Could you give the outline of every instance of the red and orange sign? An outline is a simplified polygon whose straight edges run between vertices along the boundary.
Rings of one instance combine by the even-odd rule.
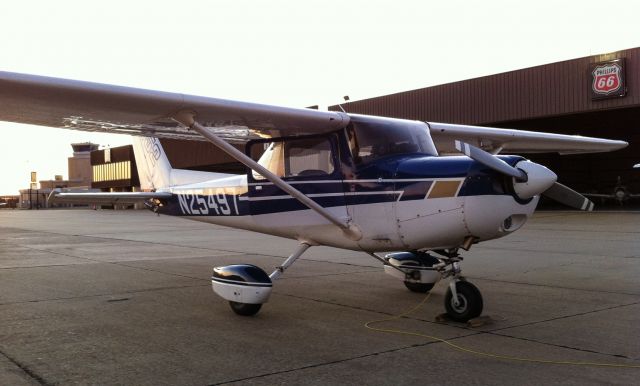
[[[616,59],[611,61],[598,63],[594,64],[591,70],[592,86],[591,85],[592,99],[598,99],[603,98],[624,96],[626,93],[624,78],[624,61],[621,59]]]

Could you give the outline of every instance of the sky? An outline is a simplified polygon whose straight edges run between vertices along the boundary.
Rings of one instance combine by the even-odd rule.
[[[318,104],[322,108],[342,101],[344,95],[357,100],[565,60],[640,46],[640,24],[634,20],[640,12],[640,2],[624,0],[614,2],[545,0],[527,1],[493,1],[362,0],[176,1],[22,1],[3,2],[0,6],[0,71],[18,72],[286,106],[301,107]],[[71,143],[88,141],[112,147],[131,143],[128,136],[99,134],[0,122],[0,195],[13,194],[28,186],[31,171],[37,171],[39,180],[53,179],[57,173],[67,177],[67,158],[72,155]]]

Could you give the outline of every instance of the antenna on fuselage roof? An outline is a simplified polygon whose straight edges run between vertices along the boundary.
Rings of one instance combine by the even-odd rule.
[[[348,102],[350,99],[348,95],[345,95],[343,98],[345,102]],[[346,112],[342,105],[340,104],[338,104],[338,106],[342,111],[343,113],[347,113]]]

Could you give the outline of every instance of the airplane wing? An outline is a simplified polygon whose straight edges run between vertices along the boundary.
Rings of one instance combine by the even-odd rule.
[[[270,134],[277,130],[276,135],[295,135],[321,133],[339,129],[349,124],[349,118],[345,113],[282,107],[157,91],[72,80],[5,72],[0,72],[0,120],[21,123],[81,130],[180,139],[205,140],[202,136],[183,127],[170,118],[179,111],[192,111],[200,123],[228,141],[246,141],[263,133]]]
[[[586,193],[580,193],[583,195],[588,197],[603,198],[610,198],[612,199],[617,197],[613,194],[604,194]]]
[[[171,193],[165,192],[106,192],[104,193],[84,192],[62,193],[55,190],[49,195],[48,200],[53,203],[91,204],[101,204],[105,205],[114,204],[133,204],[143,202],[152,199],[156,199],[161,200],[171,198]]]
[[[456,139],[468,143],[492,153],[539,153],[554,152],[565,154],[591,153],[612,151],[628,146],[627,142],[588,137],[529,131],[451,124],[437,123],[428,122],[431,134],[439,153],[457,153],[455,146]]]
[[[14,122],[72,129],[179,139],[206,140],[203,136],[176,123],[172,118],[180,112],[193,112],[198,122],[229,142],[241,142],[263,135],[296,135],[329,132],[348,126],[350,119],[347,113],[274,106],[95,83],[6,72],[0,72],[0,120]],[[627,142],[547,133],[436,123],[428,123],[438,150],[442,153],[455,153],[455,139],[494,153],[504,152],[517,153],[542,152],[580,153],[610,151],[626,146]]]

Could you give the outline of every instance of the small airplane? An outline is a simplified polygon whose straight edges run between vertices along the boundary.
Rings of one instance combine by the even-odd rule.
[[[618,201],[619,205],[624,205],[625,202],[631,199],[640,198],[640,194],[631,193],[627,186],[623,184],[620,176],[617,177],[617,182],[615,186],[610,194],[592,193],[583,193],[584,196],[595,198],[599,198],[603,200],[608,199],[613,199]],[[640,168],[640,164],[637,164],[632,167],[636,169]]]
[[[0,120],[61,128],[135,135],[134,151],[144,191],[112,193],[51,193],[51,201],[99,204],[144,202],[153,212],[295,239],[300,246],[270,274],[253,264],[238,264],[213,268],[212,287],[240,315],[255,315],[269,298],[274,283],[309,247],[323,245],[365,252],[381,262],[386,272],[401,280],[410,291],[427,292],[442,278],[451,278],[445,298],[446,313],[455,321],[466,321],[482,314],[483,300],[479,289],[461,276],[462,249],[467,251],[477,243],[506,236],[520,229],[534,212],[541,194],[579,210],[593,210],[593,202],[558,182],[555,173],[518,155],[502,155],[498,153],[533,153],[537,152],[584,153],[614,151],[628,145],[623,141],[535,132],[409,120],[298,108],[282,107],[14,73],[0,72]],[[246,166],[247,173],[239,175],[173,169],[158,138],[172,138],[208,141]],[[247,143],[243,153],[231,143]]]

